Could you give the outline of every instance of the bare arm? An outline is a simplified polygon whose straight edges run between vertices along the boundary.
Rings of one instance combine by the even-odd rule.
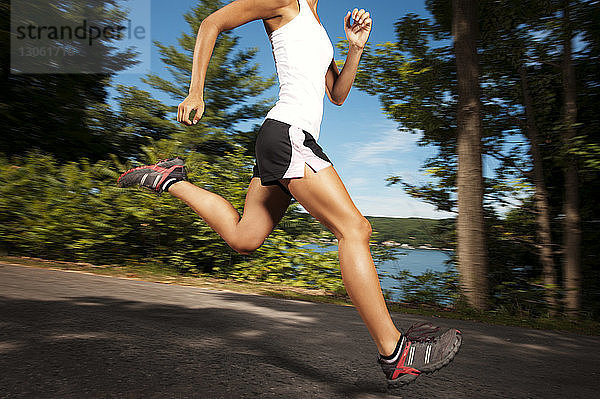
[[[346,99],[349,93],[355,78],[362,53],[368,39],[372,26],[372,21],[369,13],[364,10],[355,9],[351,12],[348,12],[344,19],[345,29],[346,35],[349,41],[349,48],[346,60],[340,73],[334,60],[331,63],[326,75],[326,88],[328,96],[331,102],[337,105],[342,105]],[[350,26],[350,17],[355,21]]]
[[[235,28],[251,21],[276,17],[281,15],[281,10],[290,4],[292,0],[236,0],[216,11],[203,20],[198,31],[193,58],[192,73],[188,97],[178,106],[177,120],[188,125],[197,123],[204,111],[204,102],[203,95],[206,72],[218,35],[222,32]],[[192,123],[189,118],[190,114],[195,109],[196,114]]]

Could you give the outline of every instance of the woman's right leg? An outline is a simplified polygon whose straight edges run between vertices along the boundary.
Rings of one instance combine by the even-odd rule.
[[[243,214],[241,218],[237,210],[224,198],[216,194],[196,186],[186,181],[181,181],[170,186],[168,192],[186,203],[214,230],[226,241],[231,248],[242,254],[247,254],[258,248],[264,241],[283,216],[292,198],[275,185],[271,186],[262,186],[259,178],[255,177],[250,182],[246,196]]]
[[[370,251],[369,240],[371,229],[369,222],[363,217],[355,206],[333,166],[327,167],[316,173],[306,164],[303,178],[282,180],[297,201],[312,215],[334,233],[338,240],[338,247],[342,278],[347,292],[365,323],[381,354],[386,355],[392,354],[401,335],[396,328],[389,314],[380,286],[379,280]]]

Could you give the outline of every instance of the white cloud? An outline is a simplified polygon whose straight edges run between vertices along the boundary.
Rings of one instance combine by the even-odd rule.
[[[376,136],[377,140],[369,142],[353,142],[344,144],[347,150],[350,155],[349,160],[352,162],[358,162],[370,165],[387,164],[396,162],[398,159],[396,154],[400,152],[409,152],[414,151],[417,147],[417,143],[421,136],[421,133],[414,133],[408,130],[400,131],[396,129],[389,129]]]
[[[368,179],[363,177],[353,177],[344,182],[344,183],[347,188],[352,187],[359,187],[364,186],[372,182]]]

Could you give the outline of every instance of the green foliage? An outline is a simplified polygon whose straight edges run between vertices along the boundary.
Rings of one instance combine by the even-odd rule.
[[[370,94],[377,95],[381,103],[383,112],[399,124],[399,134],[413,134],[417,131],[422,132],[418,145],[435,145],[438,149],[438,154],[425,162],[422,169],[431,175],[431,181],[424,185],[418,186],[400,176],[389,176],[388,184],[401,184],[410,195],[433,204],[440,210],[451,211],[455,208],[456,152],[456,96],[455,69],[450,45],[430,45],[430,41],[441,40],[446,44],[450,37],[429,21],[409,13],[396,23],[396,33],[397,41],[378,44],[365,49],[356,79],[356,86]],[[337,44],[345,53],[348,44],[342,42]]]
[[[207,74],[205,92],[206,110],[200,123],[192,127],[177,126],[172,119],[174,109],[153,98],[149,93],[134,87],[117,86],[116,110],[105,103],[107,79],[101,81],[100,90],[91,91],[95,101],[78,100],[77,105],[65,104],[81,111],[73,120],[79,127],[69,132],[91,140],[102,137],[102,144],[94,147],[106,159],[109,152],[114,153],[111,160],[92,162],[87,160],[65,163],[50,155],[35,153],[20,157],[0,158],[0,246],[10,253],[64,260],[114,264],[149,264],[191,275],[208,274],[259,281],[278,282],[343,291],[336,253],[322,254],[302,248],[301,243],[311,242],[325,235],[315,220],[300,212],[296,203],[290,206],[280,225],[257,252],[248,257],[237,254],[189,208],[167,194],[159,197],[150,192],[118,189],[115,184],[120,172],[134,166],[179,154],[187,159],[190,180],[230,201],[241,215],[251,172],[256,126],[248,131],[238,131],[238,124],[262,118],[274,100],[260,97],[275,83],[274,77],[262,78],[254,61],[257,49],[240,50],[237,46],[238,38],[230,32],[225,32],[218,37]],[[206,16],[224,4],[217,0],[202,0],[184,16],[190,30],[179,38],[179,47],[156,44],[173,79],[149,75],[144,81],[180,102],[186,95],[190,80],[192,56],[199,24]],[[32,98],[45,102],[44,106],[35,106],[35,112],[58,109],[62,117],[73,114],[52,106],[56,94],[51,83],[43,81]],[[87,154],[77,142],[67,139],[70,160]],[[9,153],[20,152],[37,142],[19,134],[12,122],[14,141],[24,138],[27,145]],[[70,137],[50,126],[53,137]],[[46,152],[63,154],[56,148],[39,145]],[[68,82],[60,85],[67,90],[78,87]],[[36,121],[40,118],[26,117],[20,121]]]
[[[156,141],[167,139],[180,130],[170,119],[169,113],[173,110],[152,97],[149,93],[134,87],[119,85],[115,87],[117,94],[115,100],[118,104],[118,109],[113,109],[107,104],[98,104],[88,111],[87,125],[94,134],[101,135],[108,131],[112,133],[107,138],[110,142],[112,153],[123,159],[134,158],[140,155],[140,148],[144,146],[152,146]]]
[[[420,304],[438,307],[444,307],[453,306],[458,299],[459,295],[458,284],[458,274],[454,268],[449,268],[446,271],[440,272],[429,270],[419,275],[412,274],[407,270],[403,270],[397,275],[389,276],[397,281],[398,285],[394,288],[400,291],[400,301],[407,302],[413,304]]]
[[[290,239],[281,229],[275,229],[262,246],[245,261],[236,265],[226,272],[225,276],[240,280],[249,280],[289,284],[293,286],[312,288],[322,288],[334,292],[344,292],[339,266],[339,262],[336,251],[321,253],[316,250],[306,248],[304,243]]]
[[[596,110],[599,96],[600,34],[596,21],[599,15],[597,1],[584,0],[564,2],[536,0],[496,2],[487,0],[478,2],[480,35],[478,43],[482,112],[484,166],[488,171],[485,176],[486,232],[489,257],[489,275],[493,306],[524,310],[533,314],[543,314],[540,264],[537,258],[535,211],[532,200],[534,186],[520,72],[525,70],[539,134],[539,147],[543,160],[544,179],[549,195],[553,242],[561,242],[564,186],[562,169],[568,154],[579,158],[579,171],[583,236],[582,263],[585,308],[597,316],[599,276],[596,224],[600,216],[596,199],[598,195],[599,114]],[[456,104],[457,94],[456,69],[451,40],[452,3],[444,0],[426,0],[426,6],[434,18],[427,19],[411,14],[401,17],[396,24],[396,41],[369,46],[366,50],[355,82],[360,89],[379,98],[384,112],[400,125],[398,134],[409,134],[417,130],[421,132],[420,145],[434,145],[439,153],[424,162],[422,169],[431,178],[424,184],[417,185],[398,175],[388,177],[388,184],[400,184],[412,196],[431,203],[441,210],[452,211],[456,204]],[[577,81],[577,137],[565,144],[560,136],[563,126],[562,64],[564,25],[561,9],[570,3],[574,50],[573,59]],[[502,217],[496,214],[499,204],[515,209]],[[560,264],[561,251],[555,251],[556,265]]]
[[[134,165],[121,165],[117,160],[92,163],[85,161],[61,164],[50,156],[33,153],[26,157],[9,160],[0,157],[0,246],[10,253],[61,260],[89,262],[99,264],[127,264],[150,263],[176,270],[184,274],[212,273],[218,276],[288,284],[339,291],[343,290],[336,253],[320,253],[302,248],[303,243],[315,239],[315,222],[298,215],[297,204],[292,204],[283,222],[295,226],[312,225],[304,232],[293,235],[277,228],[261,248],[252,255],[245,257],[233,252],[218,235],[187,207],[183,206],[180,201],[167,195],[158,196],[150,191],[118,189],[115,185],[120,171]],[[251,159],[238,148],[235,153],[227,154],[217,163],[206,163],[201,154],[189,153],[186,159],[190,172],[190,179],[226,198],[242,213],[247,184],[251,176]],[[148,149],[148,162],[156,161],[157,154]]]
[[[96,160],[104,158],[108,152],[119,152],[111,129],[98,130],[90,129],[88,123],[90,115],[102,110],[106,111],[107,88],[111,76],[125,69],[135,63],[135,55],[130,51],[110,51],[114,44],[107,40],[98,40],[95,44],[97,54],[103,54],[104,70],[102,74],[83,73],[79,74],[18,74],[10,73],[10,5],[8,0],[0,0],[0,128],[3,138],[0,142],[0,152],[9,155],[17,155],[36,149],[49,153],[62,160],[70,160],[86,157]],[[127,16],[117,8],[118,2],[114,0],[97,1],[92,4],[87,1],[77,0],[71,1],[51,0],[46,2],[36,2],[40,13],[50,13],[56,22],[67,19],[80,20],[95,20],[119,26]],[[72,50],[86,52],[86,46],[82,43],[83,48],[75,48]]]
[[[217,39],[211,60],[208,67],[204,92],[205,109],[202,119],[193,127],[180,127],[171,137],[181,143],[182,149],[198,151],[205,154],[218,156],[233,149],[232,145],[243,145],[249,155],[253,155],[256,129],[249,131],[237,130],[237,125],[241,122],[257,120],[263,117],[274,103],[274,99],[263,97],[264,92],[275,84],[275,76],[265,78],[261,76],[258,65],[252,62],[258,50],[254,48],[241,50],[237,48],[239,38],[229,31],[221,33]],[[187,95],[191,78],[193,53],[199,25],[209,14],[223,6],[224,2],[217,0],[202,0],[194,8],[184,15],[189,29],[178,38],[179,47],[155,43],[172,78],[165,79],[153,74],[148,75],[143,81],[154,88],[164,92],[180,103]]]

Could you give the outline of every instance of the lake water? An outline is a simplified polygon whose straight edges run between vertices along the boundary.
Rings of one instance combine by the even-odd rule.
[[[399,275],[401,270],[407,270],[414,275],[424,274],[427,270],[438,271],[446,271],[448,267],[446,263],[451,257],[454,254],[450,251],[415,249],[394,248],[393,250],[396,255],[396,260],[382,262],[376,265],[380,278],[381,286],[383,290],[389,290],[393,299],[398,298],[399,294],[393,287],[397,285],[397,280],[385,276],[390,276]],[[321,248],[311,243],[306,246],[321,251],[330,251],[337,250],[337,245],[333,245],[325,248]]]

